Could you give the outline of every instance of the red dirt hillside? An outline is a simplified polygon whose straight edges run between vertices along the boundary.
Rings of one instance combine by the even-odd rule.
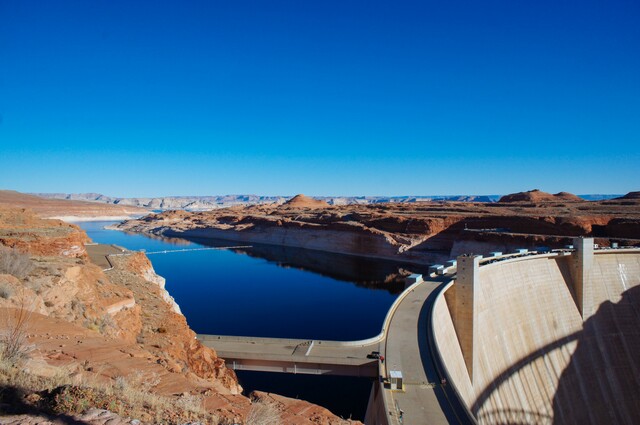
[[[552,194],[535,189],[534,190],[505,195],[500,198],[499,202],[503,203],[514,202],[530,202],[534,203],[545,202],[556,202],[560,201],[569,202],[581,202],[585,200],[573,194],[566,192],[560,192],[556,194]]]

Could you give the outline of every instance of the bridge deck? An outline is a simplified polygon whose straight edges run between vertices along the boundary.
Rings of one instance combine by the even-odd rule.
[[[366,358],[373,351],[378,351],[379,343],[377,339],[359,342],[348,342],[294,339],[263,338],[209,335],[198,335],[198,339],[205,345],[214,348],[220,357],[225,358],[227,366],[237,370],[253,370],[292,373],[323,374],[335,374],[357,376],[378,376],[377,359]]]

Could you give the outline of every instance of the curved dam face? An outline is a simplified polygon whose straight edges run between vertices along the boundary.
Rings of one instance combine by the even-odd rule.
[[[491,423],[628,424],[640,423],[640,251],[595,251],[587,252],[587,267],[582,264],[578,254],[537,256],[488,264],[475,269],[473,295],[461,298],[464,287],[456,282],[435,303],[433,313],[433,330],[436,344],[451,382],[479,423]]]

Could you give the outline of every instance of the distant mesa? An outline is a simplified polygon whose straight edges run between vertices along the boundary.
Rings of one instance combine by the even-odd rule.
[[[535,189],[534,190],[506,195],[500,198],[499,202],[509,203],[510,202],[531,202],[535,203],[542,202],[556,202],[558,201],[583,202],[584,200],[576,195],[566,192],[560,192],[556,194],[552,194]]]
[[[298,194],[283,204],[282,205],[283,207],[298,208],[313,208],[311,209],[325,208],[331,206],[326,202],[321,200],[317,200],[307,196],[303,194]]]
[[[640,199],[640,191],[632,191],[634,192],[630,192],[623,196],[615,199]]]
[[[27,208],[32,210],[41,217],[50,218],[61,218],[69,220],[78,220],[89,219],[98,217],[106,219],[113,219],[115,220],[145,215],[149,212],[145,209],[126,205],[116,205],[82,200],[50,198],[46,199],[36,196],[22,193],[10,190],[0,190],[0,206]]]

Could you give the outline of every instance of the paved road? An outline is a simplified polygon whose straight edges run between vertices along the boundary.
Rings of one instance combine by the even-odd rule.
[[[386,388],[383,392],[389,424],[436,424],[464,423],[463,413],[451,407],[430,354],[428,343],[428,330],[431,306],[437,294],[437,289],[444,284],[442,280],[437,281],[427,281],[414,287],[404,298],[394,313],[389,326],[382,352],[386,360],[381,372],[383,378],[389,377],[391,369],[403,372],[404,391],[396,391]]]

